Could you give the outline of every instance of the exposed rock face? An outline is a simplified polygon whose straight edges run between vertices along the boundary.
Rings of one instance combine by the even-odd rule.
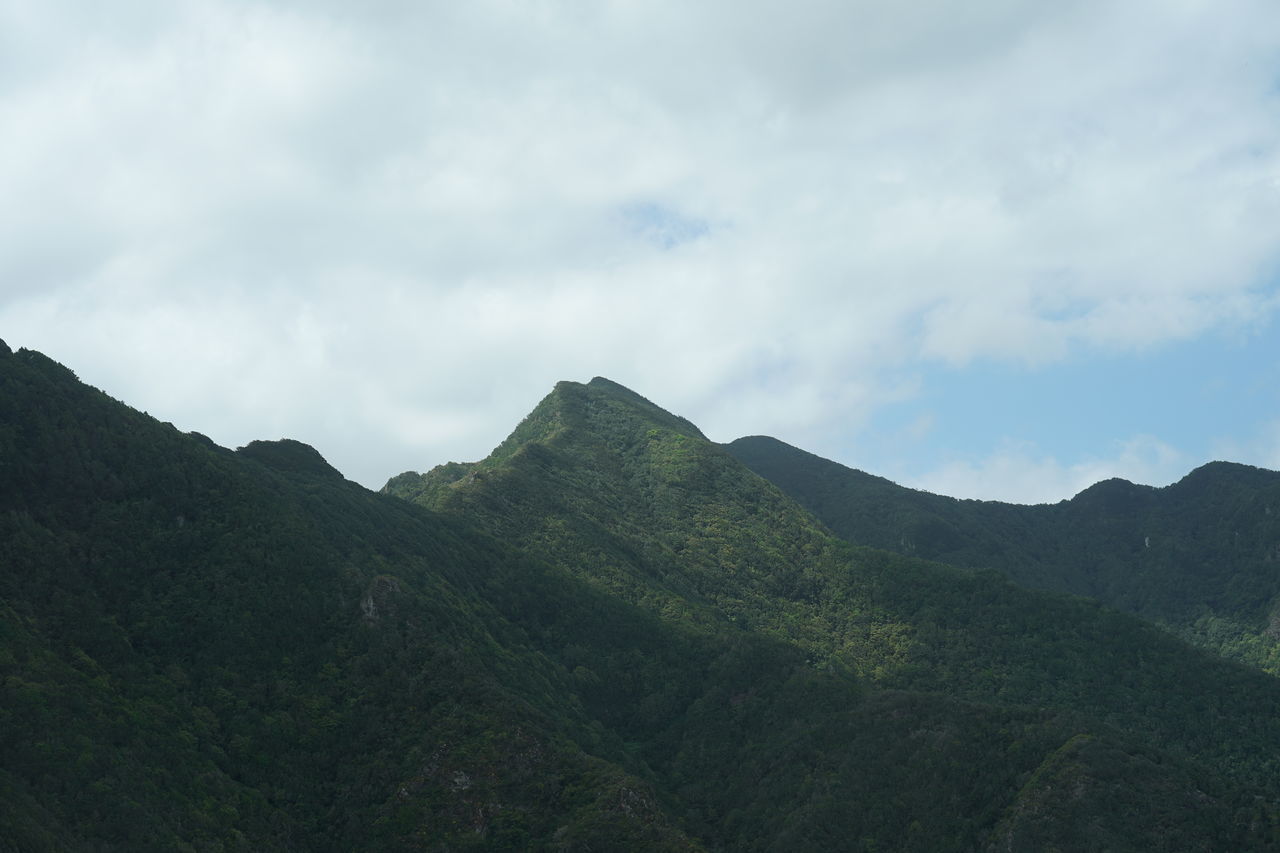
[[[394,598],[400,594],[402,590],[396,578],[385,575],[376,576],[362,599],[360,605],[361,612],[365,620],[369,622],[378,621],[381,617],[395,612],[395,605]]]

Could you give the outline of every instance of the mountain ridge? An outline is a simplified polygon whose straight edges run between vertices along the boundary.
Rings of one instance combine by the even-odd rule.
[[[1130,732],[1163,730],[1155,717],[1136,718],[1108,698],[1186,679],[1187,649],[1176,643],[1155,654],[1159,632],[1064,599],[1037,598],[990,574],[967,575],[916,561],[906,563],[877,552],[843,550],[812,517],[791,507],[717,445],[667,433],[635,409],[599,390],[578,429],[532,439],[517,453],[503,453],[486,478],[464,479],[448,492],[413,497],[441,511],[492,519],[511,540],[553,562],[596,552],[575,569],[614,594],[675,619],[710,624],[719,621],[775,636],[804,649],[809,660],[821,666],[847,667],[877,689],[930,690],[975,701],[1053,705],[1063,700],[1052,692],[1075,683],[1078,703]],[[1120,638],[1167,660],[1168,674],[1141,676],[1142,688],[1127,680],[1146,666],[1133,657],[1116,670],[1099,667],[1076,643],[1120,644]],[[1021,625],[1069,623],[1071,640],[1042,638],[1047,645],[1031,657],[998,626],[1003,618]],[[1201,686],[1160,701],[1176,705],[1235,688]],[[1055,689],[1032,674],[1038,660],[1057,660]],[[995,666],[991,681],[972,680],[967,668],[975,656]],[[663,537],[649,538],[634,520],[658,521]],[[388,486],[411,496],[403,481]],[[1040,616],[1018,614],[1029,607]],[[671,759],[655,756],[655,767]]]
[[[1280,649],[1269,632],[1280,615],[1280,581],[1272,565],[1280,558],[1280,473],[1239,463],[1215,461],[1199,466],[1174,483],[1157,489],[1115,478],[1103,481],[1058,504],[1022,505],[948,498],[898,486],[775,440],[752,437],[724,445],[728,451],[802,503],[836,533],[849,541],[972,568],[996,568],[1023,585],[1098,598],[1107,605],[1148,618],[1203,646],[1274,673],[1280,673]]]
[[[559,384],[489,459],[447,469],[409,502],[346,482],[313,448],[284,439],[229,451],[115,402],[46,357],[0,353],[0,753],[0,843],[19,849],[917,849],[1040,849],[1053,844],[1268,849],[1277,837],[1280,684],[1191,648],[1144,623],[1083,600],[1023,591],[994,572],[969,572],[840,542],[800,505],[681,419],[611,382]],[[400,476],[387,489],[414,490],[426,475]]]

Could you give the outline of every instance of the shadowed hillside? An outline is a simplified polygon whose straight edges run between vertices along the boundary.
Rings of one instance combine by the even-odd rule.
[[[1042,849],[1055,846],[1261,850],[1273,840],[1280,689],[1274,680],[1195,651],[1136,620],[1079,600],[1024,592],[993,573],[975,575],[846,544],[685,422],[611,382],[562,383],[486,461],[397,477],[389,487],[429,507],[370,492],[341,478],[313,448],[283,439],[229,451],[110,400],[43,355],[0,347],[0,798],[0,850],[347,850]]]
[[[1232,775],[1243,773],[1269,787],[1267,763],[1236,741],[1271,742],[1276,692],[1267,679],[1192,650],[1152,627],[1082,600],[1025,592],[993,573],[969,574],[880,551],[852,548],[832,537],[807,513],[719,447],[612,383],[595,379],[589,384],[560,383],[492,457],[475,464],[443,466],[425,475],[400,475],[387,489],[455,516],[475,519],[521,548],[565,567],[595,586],[676,623],[720,631],[725,626],[775,638],[800,650],[817,671],[854,674],[871,693],[892,688],[981,704],[990,714],[1026,706],[1085,716],[1076,726],[1104,726]],[[682,748],[661,740],[646,756],[656,771],[680,773]],[[741,805],[727,795],[728,778],[718,794],[698,807],[725,815]],[[1232,736],[1211,734],[1222,714],[1234,718]],[[1257,690],[1261,702],[1245,710],[1236,702]]]
[[[793,497],[838,535],[852,542],[968,567],[996,568],[1023,585],[1093,597],[1108,605],[1163,624],[1190,641],[1279,675],[1280,669],[1280,473],[1233,463],[1217,462],[1200,467],[1172,486],[1158,489],[1115,479],[1098,483],[1070,500],[1053,505],[1026,506],[949,498],[909,489],[821,458],[771,438],[751,436],[726,445],[727,451]]]

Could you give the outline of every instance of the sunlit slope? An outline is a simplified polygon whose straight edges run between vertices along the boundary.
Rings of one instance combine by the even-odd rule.
[[[993,575],[974,577],[837,542],[795,504],[706,441],[693,427],[610,382],[561,386],[491,459],[433,478],[401,477],[444,511],[429,510],[349,484],[311,448],[293,441],[255,442],[234,453],[160,423],[89,388],[43,355],[0,348],[0,755],[0,849],[548,849],[973,849],[1007,843],[1068,844],[1084,809],[1094,839],[1153,838],[1174,849],[1262,847],[1270,837],[1274,696],[1250,674],[1147,639],[1139,623],[1080,602],[1029,595]],[[1096,690],[1073,674],[1092,656]],[[1079,797],[1054,799],[1057,780],[1069,780]],[[1182,687],[1167,669],[1180,652]]]
[[[441,849],[474,846],[612,845],[688,850],[642,765],[628,759],[623,743],[584,714],[571,673],[539,652],[505,610],[535,600],[559,614],[604,614],[612,625],[629,626],[635,617],[558,571],[524,558],[470,528],[347,483],[312,450],[295,442],[257,442],[235,454],[179,432],[78,383],[70,372],[35,352],[0,353],[0,698],[0,849]]]
[[[830,535],[810,514],[691,427],[614,383],[597,379],[586,385],[561,382],[492,457],[478,463],[446,466],[424,475],[405,474],[390,481],[388,490],[480,524],[510,542],[671,623],[713,633],[730,628],[779,640],[797,649],[816,671],[852,675],[871,692],[892,688],[1006,709],[1031,707],[1079,717],[1083,729],[1104,727],[1202,765],[1273,797],[1271,744],[1279,743],[1277,688],[1264,677],[1198,652],[1145,623],[1080,599],[1027,592],[994,573],[967,573],[881,551],[853,548]],[[650,754],[660,776],[674,759],[659,750]]]

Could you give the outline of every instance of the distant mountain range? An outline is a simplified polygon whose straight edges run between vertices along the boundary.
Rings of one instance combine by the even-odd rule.
[[[255,442],[234,452],[156,421],[84,385],[45,355],[0,346],[0,850],[1262,850],[1280,847],[1280,690],[1273,643],[1280,474],[1217,463],[1162,491],[1110,480],[1059,506],[1024,507],[953,500],[911,491],[761,437],[717,446],[687,422],[609,380],[559,384],[487,459],[394,476],[380,495],[345,480],[314,449],[293,441]]]

